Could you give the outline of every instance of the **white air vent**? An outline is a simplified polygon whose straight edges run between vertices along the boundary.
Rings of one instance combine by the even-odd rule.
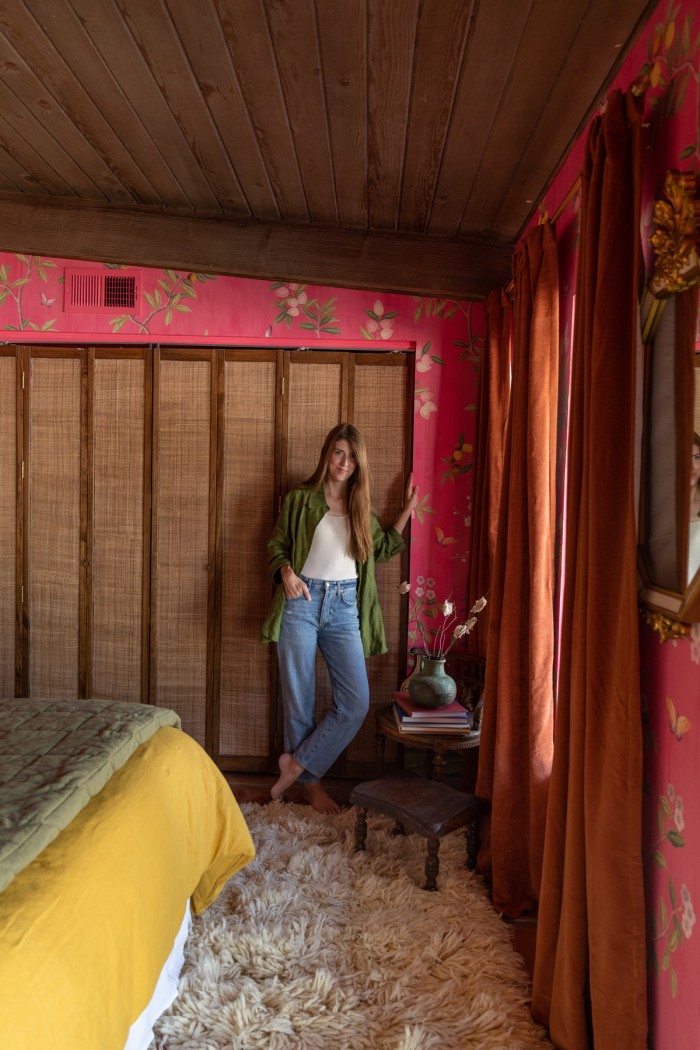
[[[99,312],[132,311],[138,306],[138,271],[125,271],[113,272],[100,270],[65,269],[65,287],[64,312]]]

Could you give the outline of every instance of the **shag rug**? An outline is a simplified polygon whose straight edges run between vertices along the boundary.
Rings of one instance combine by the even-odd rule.
[[[450,1050],[525,1050],[552,1046],[543,1029],[532,1020],[528,1009],[529,987],[525,966],[511,945],[511,932],[491,907],[482,880],[465,868],[465,834],[455,833],[441,840],[438,892],[424,892],[425,840],[419,836],[392,836],[393,820],[369,813],[366,853],[354,853],[354,809],[324,817],[307,806],[277,802],[267,805],[241,804],[258,853],[254,861],[231,879],[217,901],[200,918],[195,917],[186,948],[178,998],[155,1026],[156,1050]]]

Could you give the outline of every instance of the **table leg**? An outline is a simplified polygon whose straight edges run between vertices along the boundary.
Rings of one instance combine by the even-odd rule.
[[[381,778],[384,774],[384,765],[385,747],[386,739],[381,732],[377,732],[375,736],[376,746],[376,759],[378,778]]]
[[[432,763],[433,773],[433,779],[437,782],[442,782],[445,763],[445,758],[443,753],[439,750],[435,750]]]
[[[476,866],[478,853],[480,846],[479,823],[477,819],[467,825],[466,834],[466,867],[470,870],[474,870]]]
[[[437,878],[439,870],[439,838],[435,837],[430,837],[427,841],[427,851],[425,868],[426,880],[424,890],[433,891],[437,889]]]
[[[364,851],[366,847],[367,824],[366,819],[367,812],[366,808],[358,806],[356,815],[355,834],[355,843],[354,847],[355,851]]]

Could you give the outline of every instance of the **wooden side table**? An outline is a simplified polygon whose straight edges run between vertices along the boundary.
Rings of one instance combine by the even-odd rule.
[[[480,730],[461,733],[442,734],[438,733],[401,733],[397,727],[391,704],[378,709],[376,713],[376,749],[378,773],[379,778],[383,777],[385,747],[386,739],[393,739],[403,748],[413,748],[427,753],[432,752],[432,779],[438,782],[442,780],[445,762],[445,755],[450,752],[464,752],[478,748],[480,741]]]

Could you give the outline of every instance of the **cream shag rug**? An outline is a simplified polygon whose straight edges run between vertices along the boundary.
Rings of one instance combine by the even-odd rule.
[[[229,882],[218,900],[195,922],[187,944],[178,998],[156,1025],[154,1046],[159,1050],[426,1050],[517,1050],[551,1046],[542,1028],[535,1024],[528,1011],[528,981],[524,965],[511,945],[510,930],[491,908],[481,879],[465,868],[465,835],[456,832],[441,841],[438,892],[424,892],[425,839],[391,835],[392,820],[369,814],[366,853],[354,853],[354,809],[333,817],[319,815],[307,806],[278,802],[263,806],[250,803],[241,806],[257,849],[256,858]]]

